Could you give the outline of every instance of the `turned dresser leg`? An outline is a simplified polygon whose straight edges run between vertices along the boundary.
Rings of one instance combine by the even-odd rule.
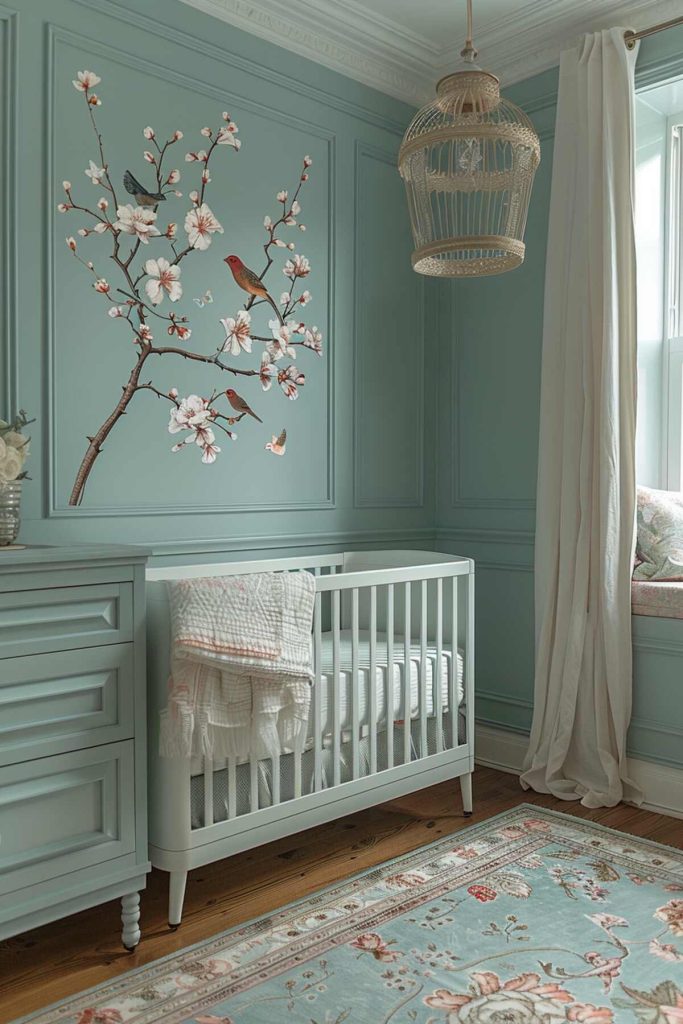
[[[171,871],[169,881],[169,896],[168,919],[169,926],[174,929],[178,927],[181,922],[188,871],[179,871]]]
[[[460,784],[464,816],[469,817],[472,813],[473,807],[472,784],[472,773],[468,773],[460,776]]]
[[[140,895],[137,891],[129,894],[124,895],[121,900],[122,911],[121,916],[123,926],[122,933],[122,943],[127,950],[132,952],[138,944],[140,940],[141,934],[139,926],[140,914]]]

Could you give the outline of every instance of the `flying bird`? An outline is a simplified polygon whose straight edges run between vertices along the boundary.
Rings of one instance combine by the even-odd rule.
[[[284,320],[280,311],[261,280],[252,270],[247,267],[237,255],[229,255],[224,260],[228,265],[238,286],[251,295],[266,299],[271,305],[280,323],[284,325]]]
[[[242,415],[246,414],[250,415],[260,423],[263,422],[250,407],[246,400],[234,391],[234,389],[227,389],[226,395],[231,406],[235,411]]]
[[[265,444],[265,449],[272,452],[273,454],[281,456],[285,454],[287,433],[286,432],[286,428],[283,429],[278,437],[272,435],[272,441]]]
[[[143,186],[136,179],[129,170],[126,170],[123,177],[123,184],[126,191],[134,197],[139,205],[145,207],[155,206],[159,201],[165,201],[166,197],[164,193],[160,192],[154,193],[150,192]]]

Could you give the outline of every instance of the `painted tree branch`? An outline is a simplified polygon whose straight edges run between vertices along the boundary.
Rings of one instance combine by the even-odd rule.
[[[220,145],[240,150],[236,125],[225,111],[219,129],[201,128],[201,135],[208,140],[205,148],[186,153],[185,162],[201,166],[199,189],[189,191],[191,207],[183,219],[188,245],[177,246],[177,225],[171,221],[162,233],[156,223],[160,201],[168,196],[183,197],[175,187],[181,177],[179,169],[164,170],[164,160],[183,135],[178,129],[161,146],[151,126],[142,132],[153,148],[144,152],[144,160],[155,168],[156,192],[146,192],[129,174],[123,185],[133,196],[136,204],[119,202],[94,112],[102,103],[93,90],[101,78],[86,70],[72,83],[83,95],[97,143],[99,165],[91,161],[84,174],[110,194],[117,217],[109,214],[109,198],[99,198],[95,209],[74,199],[72,182],[63,181],[66,200],[58,205],[60,212],[78,211],[91,219],[89,225],[78,229],[80,237],[111,236],[109,257],[123,282],[114,292],[123,298],[108,308],[109,316],[127,323],[136,346],[135,361],[117,403],[96,432],[88,438],[88,446],[79,467],[69,501],[72,506],[82,503],[87,481],[111,433],[138,393],[147,392],[171,403],[170,433],[185,432],[184,440],[170,449],[176,452],[196,443],[202,451],[202,461],[210,465],[220,451],[212,427],[216,427],[234,441],[237,435],[229,429],[244,418],[243,399],[232,390],[214,391],[209,399],[194,395],[179,397],[176,387],[166,394],[151,381],[141,382],[141,373],[150,356],[177,356],[241,378],[258,377],[264,393],[276,382],[288,398],[295,399],[306,378],[294,365],[284,365],[285,358],[294,354],[296,348],[308,348],[321,355],[321,335],[317,328],[291,318],[311,300],[308,290],[295,295],[295,285],[311,271],[306,257],[290,256],[282,270],[290,286],[280,299],[284,324],[269,320],[271,335],[251,334],[251,309],[261,303],[252,295],[235,317],[219,318],[226,334],[211,354],[175,345],[156,344],[149,322],[151,317],[182,344],[193,334],[188,315],[172,311],[163,313],[156,308],[167,298],[172,304],[182,298],[181,264],[190,254],[208,250],[214,233],[224,231],[205,201],[212,157]],[[259,276],[262,280],[273,265],[277,247],[290,252],[296,247],[280,238],[279,230],[295,226],[305,229],[296,219],[300,209],[299,196],[311,163],[307,156],[291,201],[284,189],[276,197],[282,208],[277,219],[264,218],[267,239],[263,247],[267,263]],[[94,277],[93,287],[111,304],[113,300],[112,286],[96,269],[93,261],[82,256],[75,238],[69,235],[66,242],[73,255]],[[251,353],[254,340],[264,346],[258,368],[236,366],[223,360],[224,352],[236,356]],[[170,246],[169,258],[157,255],[156,246],[164,241]],[[222,413],[216,403],[227,395],[232,412]],[[121,249],[127,234],[133,238],[129,252]],[[153,256],[137,262],[143,251]]]

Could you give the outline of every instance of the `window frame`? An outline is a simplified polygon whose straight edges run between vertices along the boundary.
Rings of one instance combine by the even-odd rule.
[[[664,208],[664,312],[663,339],[664,343],[662,405],[662,474],[664,487],[669,490],[679,491],[683,489],[683,226],[683,110],[667,117],[666,124],[666,166]]]

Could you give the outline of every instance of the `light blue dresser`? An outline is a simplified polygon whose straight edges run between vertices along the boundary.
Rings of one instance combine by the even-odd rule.
[[[123,944],[131,950],[139,940],[139,894],[150,866],[147,859],[145,619],[144,615],[146,550],[132,546],[35,547],[22,550],[0,550],[0,939],[115,898],[122,898]]]

